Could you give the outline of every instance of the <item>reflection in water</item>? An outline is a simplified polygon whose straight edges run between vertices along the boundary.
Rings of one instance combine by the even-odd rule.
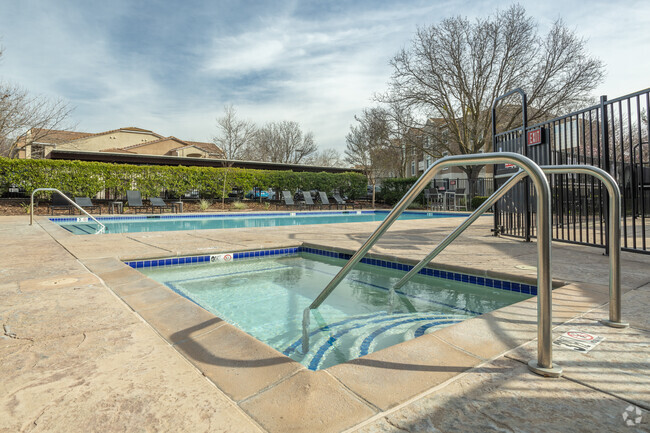
[[[191,299],[211,312],[312,369],[325,368],[433,331],[465,319],[525,299],[527,295],[431,277],[417,276],[398,292],[396,307],[389,313],[389,288],[403,276],[405,272],[362,264],[358,265],[317,310],[312,310],[311,343],[312,350],[303,356],[300,352],[301,327],[303,311],[316,297],[344,264],[343,260],[303,253],[298,255],[236,261],[229,263],[193,265],[174,267],[145,268],[143,272]]]

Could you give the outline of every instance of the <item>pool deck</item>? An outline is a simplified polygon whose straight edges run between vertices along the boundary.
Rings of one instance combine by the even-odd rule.
[[[0,431],[95,431],[354,432],[599,431],[650,431],[650,255],[622,253],[623,319],[632,325],[624,329],[609,328],[599,323],[608,313],[608,260],[601,249],[555,243],[552,252],[554,340],[568,330],[578,330],[605,338],[587,354],[554,345],[554,361],[565,370],[561,379],[542,378],[529,372],[526,363],[536,357],[536,299],[530,299],[323,371],[310,371],[125,265],[120,260],[155,258],[309,245],[348,250],[357,249],[379,222],[267,228],[75,236],[41,216],[29,227],[27,217],[0,217],[0,240],[4,251],[0,277],[0,365]],[[483,217],[434,261],[438,267],[530,281],[536,274],[536,244],[490,236],[491,218]],[[463,219],[397,221],[371,253],[410,262],[422,258]]]

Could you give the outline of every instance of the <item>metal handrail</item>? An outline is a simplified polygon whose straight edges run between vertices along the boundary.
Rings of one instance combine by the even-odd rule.
[[[547,180],[539,166],[527,157],[512,152],[500,152],[471,155],[459,155],[442,158],[430,166],[359,249],[312,303],[303,311],[302,348],[305,354],[309,349],[309,332],[310,310],[318,307],[363,257],[414,199],[427,185],[443,167],[508,163],[516,165],[528,173],[537,191],[538,265],[538,358],[528,363],[530,369],[538,374],[557,377],[563,371],[557,366],[553,366],[552,359],[551,278],[550,268],[551,260],[551,219],[550,188]]]
[[[28,225],[33,225],[33,220],[34,210],[33,212],[34,204],[34,196],[36,192],[43,191],[52,191],[57,192],[69,202],[79,210],[85,214],[100,226],[99,230],[95,234],[105,233],[105,226],[101,223],[94,217],[90,214],[59,190],[55,188],[37,188],[32,192],[30,202],[30,224]]]
[[[621,240],[621,195],[620,190],[616,181],[609,173],[602,169],[594,166],[582,165],[554,165],[540,167],[545,173],[552,174],[565,174],[572,173],[590,175],[600,180],[604,184],[609,196],[609,203],[607,227],[609,254],[609,293],[610,297],[609,314],[609,319],[602,319],[601,322],[606,325],[611,327],[620,328],[628,327],[629,324],[621,321],[621,281],[620,262]]]
[[[397,282],[391,290],[392,291],[399,289],[405,284],[434,258],[437,256],[480,216],[491,207],[522,179],[527,176],[526,172],[520,170],[513,175],[496,191],[487,199],[459,226],[453,231],[433,250],[407,273],[404,277]]]
[[[621,321],[620,229],[620,209],[621,197],[619,188],[614,178],[607,172],[597,167],[584,165],[552,165],[554,166],[539,166],[545,174],[564,174],[573,173],[590,175],[600,180],[604,183],[609,195],[608,242],[610,251],[609,258],[609,291],[610,297],[609,320],[604,319],[600,321],[607,326],[621,328],[629,326],[629,324]],[[528,175],[524,172],[520,171],[515,174],[494,193],[459,226],[451,233],[433,250],[415,266],[391,288],[391,300],[394,296],[394,291],[399,289],[440,253],[483,213],[488,209],[519,181]]]

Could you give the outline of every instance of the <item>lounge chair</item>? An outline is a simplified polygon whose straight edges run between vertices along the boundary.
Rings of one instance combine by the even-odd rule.
[[[348,203],[344,200],[341,198],[339,194],[333,194],[333,198],[335,199],[337,205],[337,209],[341,206],[344,210],[348,208],[346,207],[351,205],[352,209],[355,209],[355,204],[353,203]]]
[[[101,206],[93,204],[91,199],[90,198],[86,196],[80,197],[75,196],[74,199],[75,203],[82,208],[90,213],[95,212],[95,211],[101,215]]]
[[[143,204],[141,194],[139,191],[127,191],[127,206],[133,209],[135,214],[139,210],[143,210],[146,212],[150,207],[153,211],[153,206],[148,206]]]
[[[320,191],[318,192],[321,204],[321,208],[323,206],[328,206],[328,209],[332,209],[331,208],[333,204],[329,202],[327,195],[325,192]]]
[[[284,206],[288,208],[291,207],[298,207],[298,205],[294,202],[292,194],[288,191],[284,190],[286,191],[282,191],[282,198],[284,202]]]
[[[68,214],[72,214],[72,210],[76,208],[70,203],[69,199],[67,199],[57,192],[53,192],[51,200],[51,203],[49,207],[52,216],[55,210],[67,210]],[[69,193],[65,193],[65,196],[69,196]]]
[[[316,205],[313,200],[309,191],[305,192],[303,192],[303,196],[306,208],[315,208]]]
[[[163,199],[158,197],[152,197],[149,199],[153,212],[157,209],[159,209],[161,213],[165,210],[170,210],[168,211],[173,212],[174,207],[173,206],[166,203],[165,203]]]

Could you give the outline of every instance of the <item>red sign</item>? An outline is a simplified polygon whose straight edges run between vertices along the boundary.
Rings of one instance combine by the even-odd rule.
[[[538,128],[527,132],[527,142],[528,146],[530,146],[537,145],[542,143],[542,128]]]
[[[505,166],[505,168],[515,168],[515,165],[514,164],[510,164],[506,163]]]

